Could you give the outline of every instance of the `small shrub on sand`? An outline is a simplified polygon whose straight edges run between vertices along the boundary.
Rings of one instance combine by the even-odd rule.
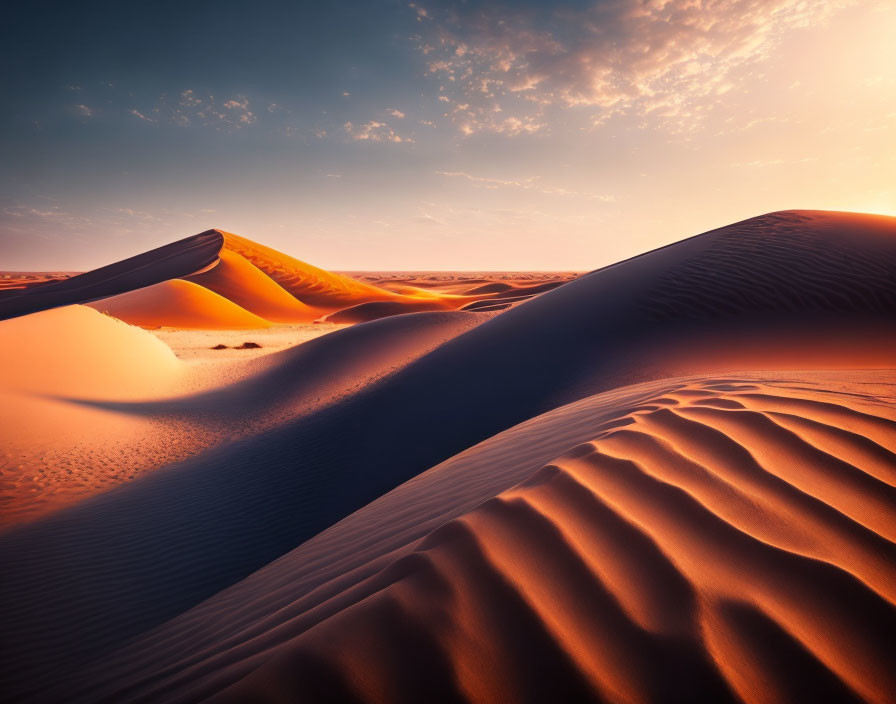
[[[228,346],[220,343],[210,349],[215,350],[228,349]]]
[[[247,341],[234,349],[256,349],[261,348],[261,345],[255,342]]]

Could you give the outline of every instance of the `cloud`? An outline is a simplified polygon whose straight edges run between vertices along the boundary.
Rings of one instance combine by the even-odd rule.
[[[356,125],[349,121],[344,124],[344,129],[352,140],[357,141],[385,142],[398,143],[413,143],[414,140],[408,137],[403,137],[398,134],[387,124],[379,121],[372,120],[360,125]]]
[[[399,110],[395,109],[387,109],[387,113],[395,118],[402,119],[406,117],[405,113]]]
[[[82,104],[77,104],[79,105],[75,105],[75,110],[81,115],[87,117],[91,117],[93,114],[93,110],[87,106]]]
[[[510,188],[534,191],[549,195],[578,197],[606,202],[614,202],[617,197],[607,194],[598,194],[586,192],[569,190],[563,188],[548,186],[542,183],[539,177],[531,177],[520,180],[512,179],[505,179],[475,176],[465,172],[456,172],[436,171],[437,174],[453,178],[463,179],[478,187],[489,189]]]
[[[426,61],[428,72],[443,84],[439,99],[456,105],[450,115],[464,134],[487,130],[509,134],[538,131],[548,107],[579,108],[587,113],[592,124],[600,124],[616,114],[627,114],[655,118],[672,125],[701,119],[701,112],[722,101],[725,94],[736,87],[741,75],[768,57],[789,31],[825,22],[834,12],[858,0],[610,0],[603,2],[559,2],[546,9],[530,4],[509,4],[450,2],[425,9],[412,5],[424,28],[416,42]]]
[[[149,115],[134,108],[129,109],[128,113],[148,122],[158,122],[182,126],[199,125],[212,127],[220,131],[232,131],[255,123],[257,118],[251,108],[247,97],[239,95],[219,101],[212,95],[198,95],[190,88],[180,93],[174,101],[166,95],[162,95],[152,109]]]
[[[136,109],[129,109],[128,113],[146,122],[155,123],[156,121],[155,119],[144,114]]]

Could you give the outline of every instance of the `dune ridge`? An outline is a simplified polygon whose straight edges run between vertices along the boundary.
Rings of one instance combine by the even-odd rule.
[[[360,281],[312,266],[265,246],[231,233],[219,231],[223,238],[223,246],[244,258],[270,277],[293,296],[307,305],[330,310],[369,301],[397,299],[396,294]]]
[[[398,281],[385,281],[382,287],[338,273],[329,272],[242,237],[218,229],[209,231],[92,271],[63,279],[13,278],[10,286],[0,288],[0,320],[63,305],[87,304],[106,311],[127,322],[146,327],[245,329],[273,324],[309,323],[315,321],[353,324],[406,313],[460,309],[498,294],[489,286],[472,296],[463,292],[468,285],[448,285],[445,291]],[[501,284],[498,288],[515,292],[486,308],[495,311],[561,284],[560,280],[534,284]],[[209,292],[175,283],[184,280]]]
[[[215,266],[207,271],[186,277],[187,280],[200,285],[224,297],[247,310],[270,322],[279,323],[309,322],[321,316],[320,311],[301,302],[281,287],[277,283],[238,254],[224,247],[220,253],[220,260]]]
[[[59,281],[46,282],[30,287],[0,291],[0,320],[56,307],[88,302],[157,284],[171,279],[196,273],[216,263],[224,238],[217,230],[207,231],[103,267]]]

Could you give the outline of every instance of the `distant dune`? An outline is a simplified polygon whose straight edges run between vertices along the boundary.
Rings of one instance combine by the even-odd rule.
[[[319,317],[322,312],[303,303],[279,286],[276,282],[237,253],[225,248],[221,250],[219,263],[208,271],[190,276],[187,280],[205,287],[262,318],[275,323],[287,323],[310,322]]]
[[[175,278],[192,274],[212,266],[216,262],[223,243],[223,237],[219,231],[209,230],[199,234],[89,272],[58,281],[45,281],[26,288],[0,291],[0,320],[55,307],[87,302],[131,291]]]
[[[197,449],[183,458],[0,533],[0,622],[0,689],[20,701],[311,701],[890,702],[896,700],[892,637],[896,624],[896,218],[813,211],[783,211],[732,224],[568,281],[440,280],[430,301],[495,308],[492,312],[430,311],[361,323],[245,365],[237,382],[162,398],[80,398],[58,401],[93,414],[158,429],[159,438],[186,437]],[[373,284],[274,260],[272,251],[236,238],[233,250],[287,291],[311,307],[360,310],[425,299],[420,277],[381,277]],[[376,299],[388,285],[401,290]]]
[[[175,279],[88,304],[92,307],[133,325],[150,328],[164,326],[173,326],[187,328],[233,329],[248,329],[269,327],[269,322],[208,289],[190,281]]]
[[[309,323],[318,319],[341,324],[352,324],[410,312],[459,309],[492,297],[493,291],[487,287],[477,295],[457,294],[455,285],[424,287],[393,280],[382,287],[341,274],[329,272],[242,237],[218,230],[209,231],[84,274],[52,280],[37,274],[26,278],[10,275],[8,288],[0,286],[0,320],[63,305],[89,304],[132,324],[148,327],[242,329],[277,324]],[[499,289],[516,291],[511,299],[487,307],[495,311],[560,284],[553,281],[537,285],[499,283]],[[172,282],[181,278],[216,295],[203,294],[197,289]],[[152,286],[151,291],[139,291]]]
[[[309,306],[331,310],[374,300],[389,300],[395,298],[396,294],[354,279],[320,269],[265,246],[231,233],[223,233],[225,247],[239,254],[278,283],[284,289]]]

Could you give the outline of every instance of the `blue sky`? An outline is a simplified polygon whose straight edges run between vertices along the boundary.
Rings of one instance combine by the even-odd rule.
[[[4,269],[86,269],[214,226],[234,231],[319,265],[343,270],[462,269],[591,269],[715,226],[779,208],[827,208],[896,213],[896,168],[891,157],[896,129],[896,66],[892,48],[896,11],[889,2],[865,0],[613,0],[597,2],[386,2],[356,2],[74,3],[21,4],[9,10],[0,44],[4,106],[0,119],[0,242]]]

